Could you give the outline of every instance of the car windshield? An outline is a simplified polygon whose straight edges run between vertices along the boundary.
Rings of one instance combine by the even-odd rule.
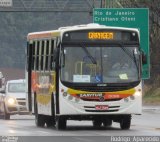
[[[25,92],[25,83],[9,83],[8,86],[8,92],[17,92],[15,93],[20,92]]]
[[[140,64],[139,63],[139,52],[138,47],[129,47],[123,46],[125,47],[119,46],[112,47],[102,46],[98,47],[98,46],[94,47],[88,46],[76,46],[78,47],[68,46],[66,47],[64,46],[61,51],[61,80],[66,82],[75,83],[122,83],[138,81],[140,77],[139,74],[140,73],[139,68]]]

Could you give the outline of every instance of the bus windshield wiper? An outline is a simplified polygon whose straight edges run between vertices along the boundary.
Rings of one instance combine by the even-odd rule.
[[[119,43],[118,45],[120,45],[121,49],[129,56],[131,60],[135,63],[137,71],[138,71],[138,64],[133,50],[133,53],[125,48],[122,44]]]
[[[133,56],[134,62],[136,66],[137,71],[138,73],[138,63],[136,59],[135,53],[134,52],[136,51],[133,51]]]
[[[86,47],[85,49],[85,47],[81,45],[82,48],[85,52],[93,64],[97,64],[97,61],[96,60],[90,53],[87,49]]]

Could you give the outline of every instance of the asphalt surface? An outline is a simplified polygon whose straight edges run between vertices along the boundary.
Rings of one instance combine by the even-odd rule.
[[[33,135],[60,135],[77,135],[95,135],[97,136],[106,135],[111,132],[110,131],[114,133],[114,132],[118,131],[120,135],[122,131],[119,126],[119,123],[113,123],[113,126],[108,128],[102,128],[98,130],[93,129],[92,122],[90,121],[67,121],[67,129],[63,131],[57,131],[56,128],[37,128],[35,125],[34,120],[34,116],[28,115],[13,115],[12,117],[11,115],[11,120],[2,120],[1,118],[0,122],[1,126],[0,127],[0,135],[13,134],[24,135],[28,136]],[[158,130],[160,127],[160,106],[159,108],[153,107],[155,108],[151,107],[145,106],[147,107],[144,107],[142,115],[133,115],[131,129],[127,132],[128,131],[124,131],[130,134],[130,132],[134,132],[134,130],[141,130],[142,127],[146,127],[146,129],[144,129],[144,131],[150,128],[154,128]],[[35,131],[31,132],[33,128],[33,130]],[[43,133],[38,133],[41,131]],[[87,131],[87,133],[85,132],[83,131]],[[160,136],[160,133],[158,133],[159,134]],[[107,134],[106,132],[107,130]]]
[[[67,129],[65,130],[57,130],[55,127],[51,128],[46,128],[48,127],[42,128],[36,127],[35,124],[34,116],[28,115],[17,115],[11,116],[11,120],[6,120],[0,119],[0,135],[1,135],[3,139],[0,139],[0,141],[5,142],[33,142],[31,141],[38,142],[42,142],[40,141],[46,142],[50,141],[55,142],[59,141],[62,142],[75,142],[73,141],[80,142],[103,142],[107,140],[108,138],[111,142],[111,136],[119,136],[123,137],[136,136],[150,136],[154,137],[159,136],[160,139],[160,107],[146,106],[143,108],[143,112],[142,115],[133,115],[132,120],[132,124],[130,130],[121,130],[119,124],[120,123],[115,123],[110,127],[105,128],[105,127],[98,129],[93,128],[92,123],[91,121],[67,121]],[[10,138],[12,140],[9,140],[8,136],[15,136]]]

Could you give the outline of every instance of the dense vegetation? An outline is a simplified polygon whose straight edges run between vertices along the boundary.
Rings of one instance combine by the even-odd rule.
[[[83,24],[87,23],[92,22],[92,18],[89,13],[78,13],[78,17],[76,13],[65,13],[43,12],[1,12],[0,15],[1,22],[0,23],[0,62],[1,60],[0,68],[9,67],[24,68],[25,60],[25,59],[26,37],[29,32],[39,31],[48,30],[52,30],[62,26],[65,26],[77,24]]]

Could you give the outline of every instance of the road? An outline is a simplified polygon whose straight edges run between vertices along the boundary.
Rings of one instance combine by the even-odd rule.
[[[63,137],[58,137],[65,140],[66,136],[70,136],[75,138],[73,139],[76,139],[78,135],[78,141],[82,141],[82,135],[85,140],[85,136],[92,136],[91,139],[94,136],[105,138],[107,136],[160,136],[160,111],[154,110],[144,110],[142,115],[138,115],[133,116],[132,121],[131,129],[129,130],[121,130],[118,123],[113,123],[112,127],[107,128],[95,129],[93,127],[91,122],[89,121],[68,121],[67,124],[67,129],[62,131],[63,130],[59,131],[55,129],[57,128],[39,128],[35,126],[34,120],[34,116],[25,115],[21,116],[17,115],[13,116],[11,116],[11,120],[0,120],[0,135],[3,136],[65,136]],[[94,138],[94,139],[96,142],[96,138]]]

